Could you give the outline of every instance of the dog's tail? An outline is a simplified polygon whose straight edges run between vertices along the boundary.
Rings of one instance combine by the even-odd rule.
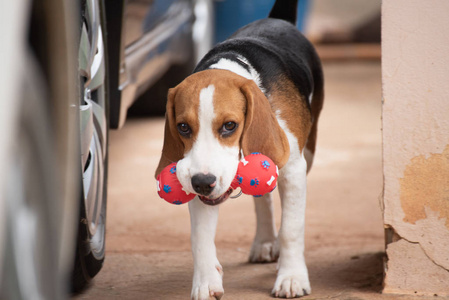
[[[294,25],[296,25],[297,13],[297,8],[298,0],[276,0],[276,1],[268,17],[271,18],[281,19],[289,22],[293,24]]]

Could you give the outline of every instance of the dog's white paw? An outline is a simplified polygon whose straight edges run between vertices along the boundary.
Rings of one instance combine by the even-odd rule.
[[[279,249],[278,244],[276,239],[268,242],[262,242],[255,239],[253,243],[250,252],[249,261],[253,263],[265,263],[277,261],[279,254]]]
[[[219,265],[214,268],[213,267],[206,271],[198,272],[201,274],[194,274],[193,287],[192,285],[191,300],[200,300],[219,299],[223,296],[224,292],[222,282],[222,278],[223,274],[222,267]]]
[[[307,295],[311,293],[311,289],[307,273],[301,272],[292,274],[290,273],[284,274],[278,274],[274,287],[271,294],[275,297],[284,298],[295,298]]]

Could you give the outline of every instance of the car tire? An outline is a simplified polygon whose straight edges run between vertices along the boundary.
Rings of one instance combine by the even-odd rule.
[[[31,299],[34,293],[44,298],[38,299],[58,299],[63,294],[61,278],[58,278],[58,268],[57,264],[58,246],[52,239],[58,236],[57,229],[59,225],[54,216],[57,210],[54,206],[58,199],[58,180],[56,176],[58,169],[54,162],[56,141],[51,133],[51,124],[55,120],[51,119],[49,111],[45,109],[47,92],[43,86],[42,75],[37,62],[30,56],[27,63],[27,68],[22,85],[29,87],[23,91],[20,103],[18,116],[14,134],[14,138],[9,156],[9,167],[5,170],[8,174],[5,185],[6,189],[6,238],[5,243],[6,247],[4,261],[5,275],[0,292],[0,299]],[[26,287],[27,279],[30,286]]]
[[[104,245],[105,235],[105,230],[102,231],[100,238],[103,239],[103,247],[100,249],[93,249],[90,243],[93,237],[89,233],[89,231],[86,225],[85,208],[82,204],[80,212],[80,219],[77,236],[77,245],[76,249],[74,271],[73,269],[71,288],[72,286],[72,293],[76,294],[85,290],[89,285],[91,281],[98,273],[102,269],[105,258],[105,249]],[[104,201],[102,207],[102,222],[105,227],[106,215],[106,196],[104,196]],[[107,194],[107,189],[105,184],[104,189],[104,193]]]
[[[107,49],[104,12],[104,3],[99,0],[88,0],[81,3],[81,29],[79,49],[80,105],[80,117],[81,123],[80,140],[81,144],[82,168],[79,173],[81,182],[79,219],[77,235],[77,242],[74,267],[71,280],[71,293],[80,293],[88,287],[92,279],[102,268],[105,258],[106,220],[107,190],[108,158],[109,100],[107,62]],[[98,28],[98,41],[93,40],[93,31]],[[94,54],[93,58],[88,55]]]
[[[1,221],[5,228],[5,240],[0,240],[0,247],[6,247],[0,258],[3,262],[3,266],[0,270],[0,299],[64,299],[68,293],[67,284],[72,265],[75,231],[75,217],[78,210],[78,202],[76,198],[77,182],[72,181],[78,151],[76,141],[76,129],[80,123],[77,119],[75,65],[71,51],[74,47],[76,22],[71,14],[74,7],[72,1],[48,0],[21,1],[20,10],[2,10],[16,16],[10,21],[8,30],[13,32],[17,44],[8,42],[7,35],[1,35],[6,40],[1,50],[8,50],[5,55],[11,63],[3,70],[10,78],[8,86],[10,93],[9,97],[0,99],[13,104],[6,107],[12,121],[1,127],[10,134],[6,142],[6,168],[1,168],[6,175],[0,182],[0,198],[5,201],[5,217]],[[7,54],[11,48],[14,52]]]

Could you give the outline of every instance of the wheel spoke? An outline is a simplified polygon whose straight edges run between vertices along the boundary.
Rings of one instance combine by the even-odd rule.
[[[107,152],[107,135],[108,125],[106,115],[106,64],[102,30],[100,24],[98,0],[87,0],[84,23],[82,27],[79,54],[80,76],[84,77],[84,95],[80,107],[81,129],[81,141],[83,172],[83,189],[86,223],[88,230],[92,254],[100,260],[104,254],[105,195],[103,194],[105,182],[105,168]]]

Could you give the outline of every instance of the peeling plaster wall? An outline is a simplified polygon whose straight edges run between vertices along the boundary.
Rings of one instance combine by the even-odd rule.
[[[449,295],[449,16],[449,0],[384,0],[382,6],[382,38],[383,128],[384,189],[384,221],[387,232],[387,257],[384,293],[400,293]]]

